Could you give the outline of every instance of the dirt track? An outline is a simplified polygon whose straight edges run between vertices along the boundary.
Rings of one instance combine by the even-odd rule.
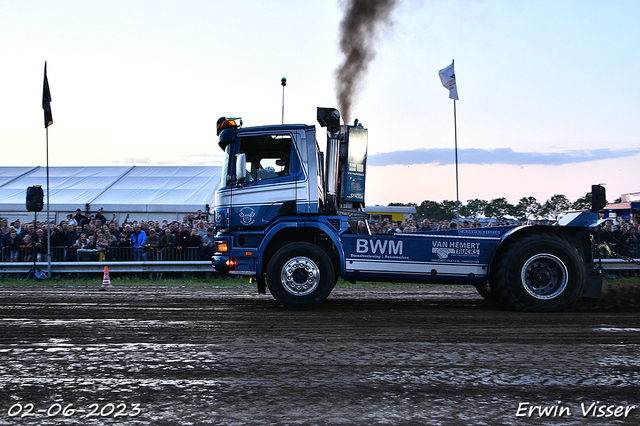
[[[365,425],[531,424],[596,425],[640,424],[640,310],[632,306],[621,311],[604,302],[595,308],[555,314],[512,313],[486,303],[471,288],[386,287],[382,288],[338,288],[322,306],[309,312],[283,310],[270,296],[258,296],[252,288],[113,289],[102,293],[97,288],[19,289],[0,288],[0,425],[115,424],[162,425],[324,424]],[[593,403],[620,406],[627,417],[597,417],[598,412],[582,415]],[[531,417],[517,416],[536,405],[558,414],[541,417],[534,407]],[[67,407],[66,415],[47,417]]]

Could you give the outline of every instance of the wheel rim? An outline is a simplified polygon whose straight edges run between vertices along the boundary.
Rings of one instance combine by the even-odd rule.
[[[309,294],[315,290],[318,286],[320,281],[320,271],[316,263],[306,257],[294,257],[284,264],[281,274],[281,281],[285,289],[290,293],[296,296],[304,296]]]
[[[566,287],[568,282],[568,274],[567,267],[561,259],[551,254],[539,254],[532,257],[524,264],[521,274],[521,280],[527,292],[532,296],[538,299],[544,300],[553,299],[562,293]]]

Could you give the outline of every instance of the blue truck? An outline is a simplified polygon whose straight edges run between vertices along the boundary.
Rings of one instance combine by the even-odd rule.
[[[214,224],[216,231],[214,244],[213,267],[223,274],[247,276],[254,280],[260,293],[270,292],[283,306],[293,309],[310,309],[323,302],[330,294],[339,278],[352,282],[363,281],[473,285],[483,297],[495,299],[508,309],[522,311],[556,311],[570,308],[580,297],[600,297],[603,278],[596,264],[593,230],[599,222],[597,210],[603,206],[604,190],[593,191],[594,205],[590,212],[569,213],[555,226],[507,226],[379,235],[358,234],[357,221],[366,219],[364,207],[368,131],[361,124],[343,125],[337,108],[317,108],[317,120],[327,135],[326,149],[322,151],[316,137],[316,127],[302,124],[253,127],[243,127],[240,119],[222,117],[218,122],[219,147],[225,152],[221,184],[215,195]]]

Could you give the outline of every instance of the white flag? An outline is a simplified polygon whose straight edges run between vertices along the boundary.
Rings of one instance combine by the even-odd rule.
[[[458,96],[455,76],[454,67],[453,61],[452,64],[443,69],[439,71],[439,75],[442,83],[445,88],[449,90],[449,98],[456,100],[458,100]]]

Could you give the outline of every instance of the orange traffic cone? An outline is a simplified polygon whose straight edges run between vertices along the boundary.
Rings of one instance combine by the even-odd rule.
[[[113,287],[111,283],[107,266],[105,266],[103,276],[102,286],[103,288],[108,287]]]

